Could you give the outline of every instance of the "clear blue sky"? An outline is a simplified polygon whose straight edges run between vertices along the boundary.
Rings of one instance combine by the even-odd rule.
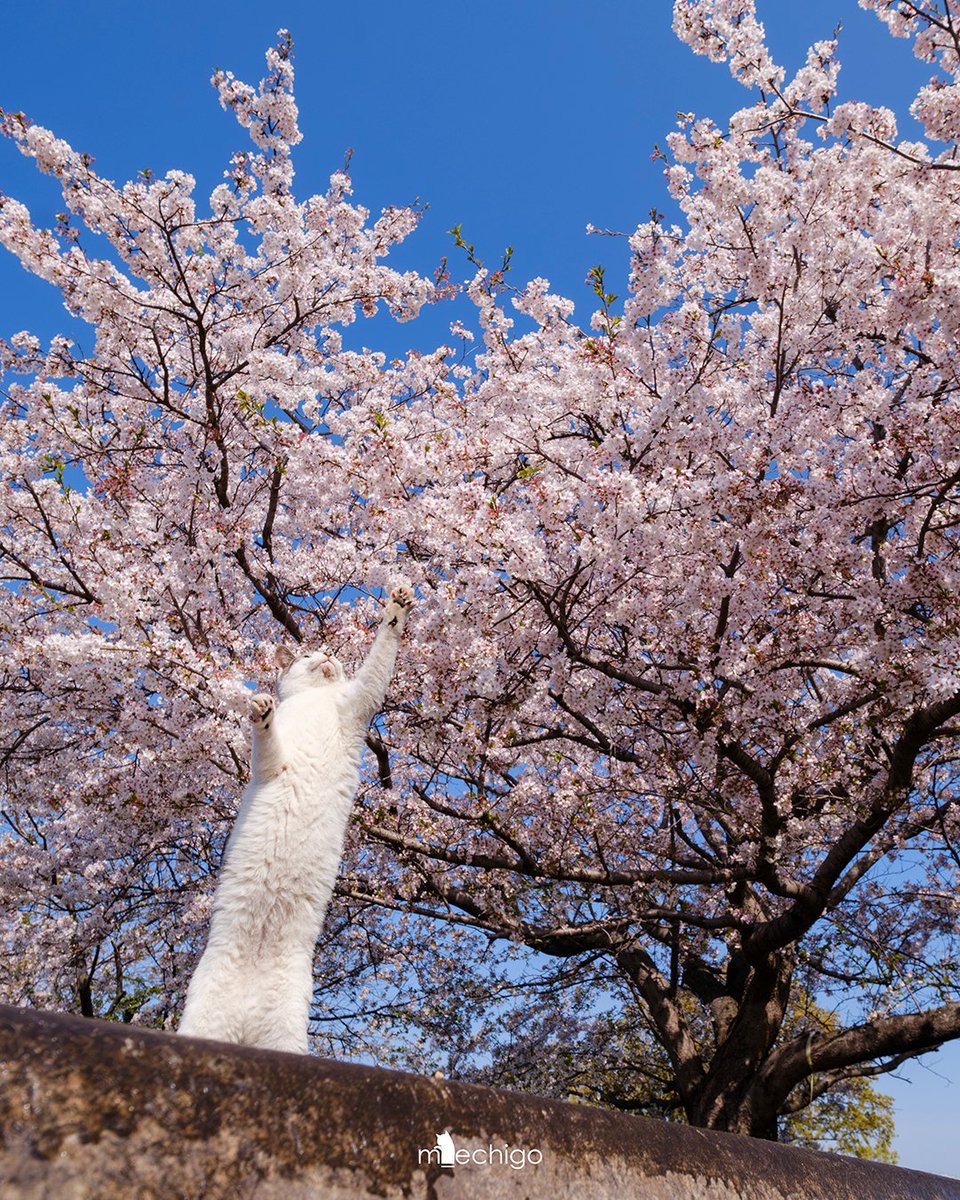
[[[254,84],[262,75],[263,55],[281,25],[293,32],[303,142],[297,152],[297,195],[321,191],[351,146],[355,198],[373,211],[419,197],[430,205],[421,228],[402,250],[402,263],[428,273],[444,253],[458,266],[447,230],[457,223],[484,261],[495,262],[506,245],[515,246],[514,273],[518,283],[539,274],[577,301],[582,320],[591,309],[585,274],[598,261],[606,262],[611,290],[624,292],[626,256],[622,243],[585,236],[586,224],[630,232],[655,207],[671,213],[653,147],[672,128],[678,109],[723,119],[747,97],[722,68],[694,56],[672,36],[670,0],[486,0],[474,4],[429,0],[367,0],[362,4],[286,3],[78,0],[73,5],[35,0],[5,7],[0,55],[0,106],[25,113],[96,158],[100,172],[119,181],[148,167],[158,174],[175,167],[195,174],[202,194],[218,182],[231,152],[243,145],[240,128],[220,108],[208,77],[219,66]],[[789,69],[800,66],[808,43],[831,35],[838,21],[843,22],[841,95],[894,107],[910,130],[906,106],[926,73],[903,42],[896,42],[853,0],[758,0],[776,57]],[[901,1164],[960,1176],[960,1049],[953,1047],[880,1083],[896,1100]],[[49,287],[27,276],[11,256],[0,253],[0,335],[26,328],[44,338],[68,325]],[[23,200],[45,221],[60,207],[57,191],[7,144],[0,145],[0,190]],[[387,351],[431,347],[446,336],[449,313],[388,331],[380,322],[363,340]]]

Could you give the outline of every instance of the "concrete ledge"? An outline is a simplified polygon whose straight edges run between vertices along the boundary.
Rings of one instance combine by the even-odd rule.
[[[515,1094],[324,1060],[227,1046],[114,1024],[0,1006],[0,1199],[7,1200],[355,1200],[371,1196],[383,1200],[522,1200],[625,1200],[960,1200],[960,1181]],[[450,1130],[459,1162],[450,1168],[424,1158],[442,1131]]]

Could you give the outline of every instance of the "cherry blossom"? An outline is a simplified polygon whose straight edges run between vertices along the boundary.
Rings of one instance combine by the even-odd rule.
[[[1,882],[7,998],[159,1023],[175,1013],[203,934],[216,859],[248,769],[243,700],[264,677],[277,639],[326,644],[349,665],[360,656],[390,572],[399,566],[420,593],[396,684],[376,726],[335,907],[318,959],[317,1046],[464,1075],[540,1039],[597,1044],[610,1024],[641,1029],[668,1067],[646,1104],[702,1125],[768,1136],[817,1097],[887,1070],[960,1034],[956,973],[958,795],[953,759],[960,715],[958,329],[960,325],[957,5],[864,1],[937,72],[913,105],[928,140],[904,140],[893,112],[836,98],[842,42],[818,41],[793,79],[772,59],[752,0],[676,0],[675,31],[695,51],[727,65],[749,97],[724,125],[682,113],[663,164],[675,217],[652,216],[630,235],[631,273],[621,301],[599,268],[590,274],[596,311],[582,324],[545,278],[517,288],[470,252],[475,326],[459,314],[447,345],[397,358],[354,349],[348,326],[381,307],[406,320],[438,296],[435,284],[383,262],[417,222],[406,208],[369,218],[338,171],[325,195],[295,201],[292,150],[298,139],[289,38],[283,33],[258,90],[218,71],[217,93],[250,136],[200,216],[186,173],[113,185],[87,159],[19,114],[4,114],[3,131],[60,184],[70,221],[46,231],[12,198],[0,203],[0,240],[97,330],[93,353],[19,332],[3,342],[3,564],[5,827]],[[90,230],[110,243],[104,258],[83,250]],[[635,1108],[635,1086],[603,1099]]]

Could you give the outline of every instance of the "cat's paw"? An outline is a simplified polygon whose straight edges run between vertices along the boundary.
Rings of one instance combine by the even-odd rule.
[[[402,628],[414,603],[414,594],[413,589],[408,583],[395,583],[390,592],[384,615],[384,622],[391,626]]]
[[[270,726],[275,710],[275,702],[273,696],[266,694],[257,694],[252,698],[250,706],[250,719],[255,729],[267,730]]]

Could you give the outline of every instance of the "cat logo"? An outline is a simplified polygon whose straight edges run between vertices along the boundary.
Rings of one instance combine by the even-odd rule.
[[[440,1166],[454,1166],[456,1161],[455,1146],[449,1131],[445,1131],[436,1136],[437,1148],[440,1153]]]
[[[436,1145],[431,1150],[422,1149],[418,1150],[418,1163],[433,1163],[442,1167],[452,1167],[456,1165],[456,1148],[449,1130],[445,1130],[436,1135]]]

